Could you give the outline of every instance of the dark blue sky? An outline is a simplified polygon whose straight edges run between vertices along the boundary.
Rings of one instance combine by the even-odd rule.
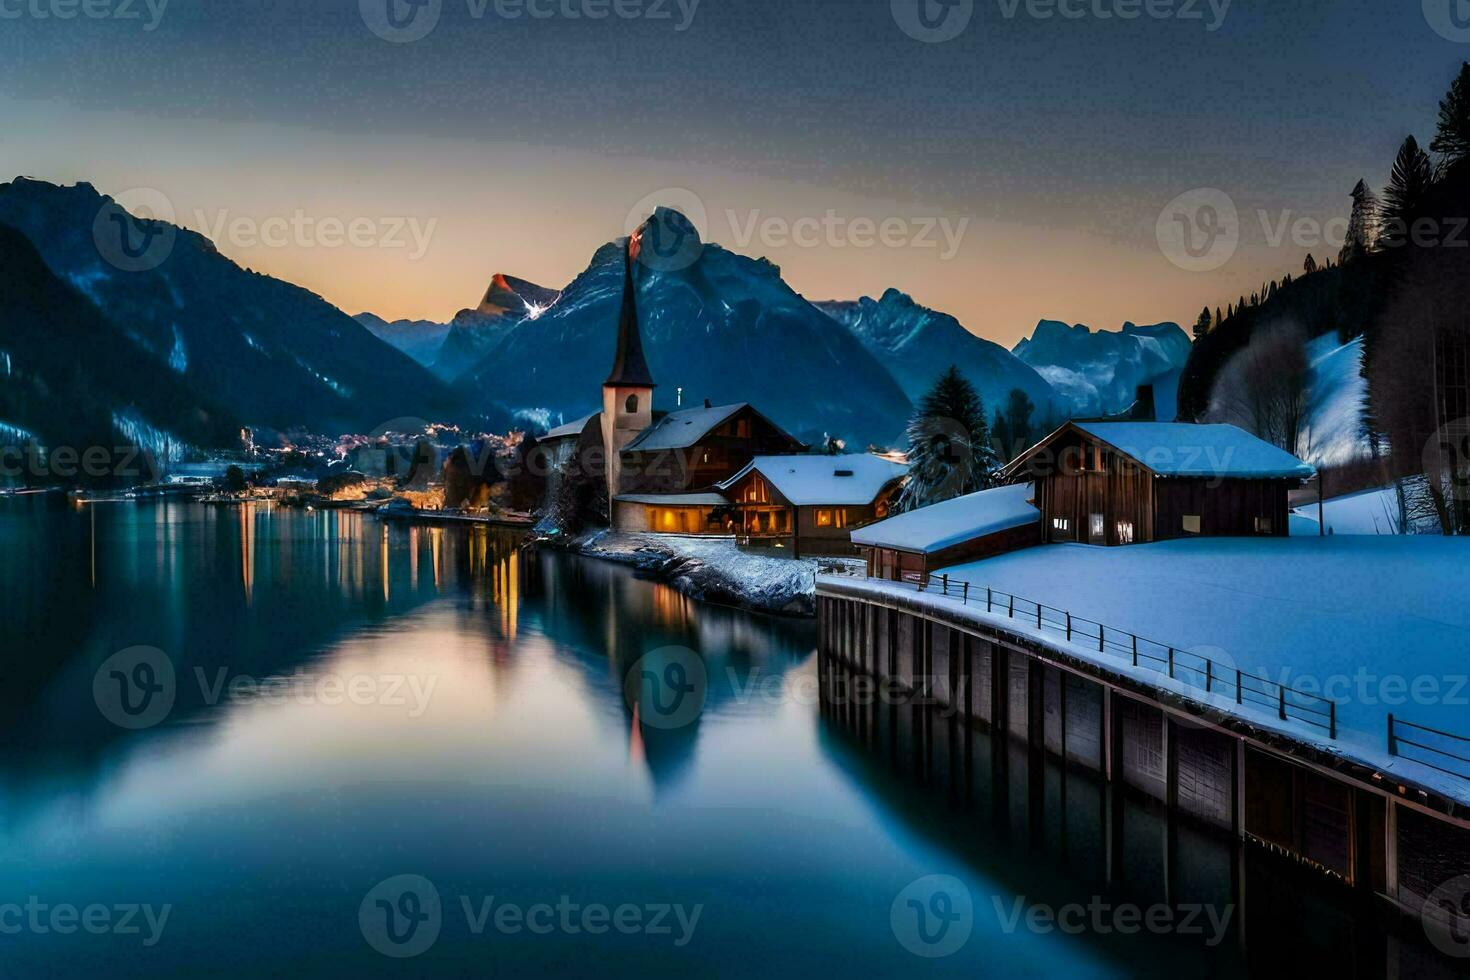
[[[422,261],[287,246],[265,253],[244,243],[220,243],[241,261],[309,284],[344,306],[440,318],[469,303],[496,269],[559,285],[580,269],[596,245],[618,233],[633,202],[667,188],[692,191],[711,213],[710,236],[750,253],[770,254],[808,296],[855,295],[897,286],[958,315],[975,331],[1009,343],[1044,316],[1115,326],[1120,319],[1183,319],[1301,264],[1301,242],[1272,247],[1257,216],[1339,216],[1358,176],[1380,185],[1404,135],[1432,136],[1435,104],[1470,49],[1435,32],[1418,0],[1233,0],[1220,23],[1208,0],[1154,0],[1161,10],[1191,9],[1202,19],[1100,19],[1131,0],[1070,0],[1083,17],[1032,17],[1024,0],[975,0],[971,22],[954,40],[926,44],[905,34],[888,0],[701,0],[688,19],[688,0],[621,0],[668,11],[668,19],[568,19],[557,0],[553,18],[473,16],[471,0],[445,0],[437,26],[419,41],[390,44],[368,29],[358,0],[172,0],[151,32],[146,0],[131,0],[143,20],[34,17],[53,0],[0,0],[0,169],[59,180],[90,179],[108,193],[146,185],[176,201],[183,223],[201,209],[228,208],[235,214],[416,215],[437,220],[432,246]],[[866,248],[840,238],[802,247],[763,232],[744,244],[728,239],[751,215],[792,221],[832,211],[844,219],[943,216],[970,221],[957,254],[907,246]],[[1200,186],[1223,190],[1242,211],[1241,249],[1222,268],[1190,273],[1166,260],[1154,235],[1159,212],[1173,197]]]

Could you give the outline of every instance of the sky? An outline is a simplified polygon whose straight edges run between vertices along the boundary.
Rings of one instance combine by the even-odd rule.
[[[1451,0],[260,0],[0,0],[0,180],[18,174],[64,183],[84,181],[208,235],[236,262],[313,289],[348,312],[440,321],[477,302],[496,271],[560,288],[582,271],[598,245],[625,233],[657,203],[680,207],[717,243],[776,262],[794,289],[811,299],[853,298],[897,288],[1009,347],[1045,318],[1115,329],[1124,321],[1192,323],[1203,305],[1220,306],[1337,249],[1356,180],[1382,185],[1403,137],[1432,138],[1436,106],[1470,47]]]

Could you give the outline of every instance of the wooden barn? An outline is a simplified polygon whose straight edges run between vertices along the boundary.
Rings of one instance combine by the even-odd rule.
[[[1032,502],[1032,488],[1025,484],[999,487],[924,507],[852,532],[851,539],[866,559],[868,577],[923,584],[934,570],[1042,544],[1041,515]]]
[[[1002,475],[1008,481],[1032,481],[1046,541],[1114,546],[1199,536],[1288,536],[1289,523],[1288,492],[1315,474],[1313,468],[1290,454],[1234,426],[1151,422],[1073,422],[1067,423],[1014,461]]]
[[[733,510],[736,533],[744,545],[789,550],[791,556],[846,556],[855,553],[849,532],[885,518],[908,470],[906,465],[869,454],[865,455],[819,455],[757,456],[742,470],[716,487],[727,497]]]

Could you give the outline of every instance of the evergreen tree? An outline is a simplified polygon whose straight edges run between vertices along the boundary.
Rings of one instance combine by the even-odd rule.
[[[1216,307],[1214,314],[1213,325],[1211,329],[1218,328],[1223,321],[1223,317],[1220,308]]]
[[[1426,197],[1433,183],[1433,172],[1430,158],[1420,147],[1412,134],[1404,141],[1397,155],[1383,199],[1382,212],[1383,225],[1382,240],[1386,248],[1402,247],[1408,240],[1413,223],[1419,216]]]
[[[910,475],[896,507],[899,512],[905,512],[988,488],[993,485],[997,462],[981,397],[955,366],[951,366],[920,401],[908,427]]]
[[[1308,275],[1315,273],[1318,268],[1314,257],[1310,252],[1306,258],[1304,265],[1304,273]]]
[[[1470,63],[1465,63],[1446,96],[1439,104],[1438,128],[1436,136],[1430,147],[1431,151],[1441,155],[1443,165],[1447,168],[1470,154]]]
[[[1202,311],[1193,328],[1193,334],[1196,339],[1203,337],[1209,332],[1212,326],[1212,316],[1207,306]]]
[[[1034,430],[1032,419],[1036,407],[1022,389],[1012,389],[1009,394],[1005,412],[1005,420],[1012,441],[1005,446],[1007,463],[1013,459],[1036,441],[1038,435]]]
[[[1359,180],[1351,193],[1353,205],[1345,240],[1339,256],[1339,265],[1358,259],[1372,251],[1375,243],[1378,217],[1378,199],[1368,186],[1365,180]]]

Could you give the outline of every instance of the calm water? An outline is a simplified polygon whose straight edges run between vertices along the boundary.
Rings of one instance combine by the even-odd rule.
[[[6,601],[0,724],[0,976],[191,976],[311,973],[334,976],[671,974],[768,976],[1237,974],[1255,950],[1288,939],[1292,958],[1314,967],[1380,954],[1384,938],[1346,912],[1257,868],[1236,848],[1112,799],[1091,780],[1036,765],[938,721],[895,711],[885,732],[816,704],[815,627],[697,604],[617,567],[557,555],[519,556],[511,539],[480,531],[407,529],[341,513],[129,503],[79,509],[33,500],[0,501],[0,593]],[[1204,936],[1072,934],[1012,921],[1019,906],[1201,904],[1234,916],[1214,946]],[[665,649],[694,651],[709,678],[703,713],[691,724],[666,731],[633,714],[623,678],[642,656]],[[168,690],[167,714],[118,715],[118,678]],[[959,948],[942,959],[912,955],[917,927]],[[404,961],[374,949],[410,935],[425,951]],[[967,915],[949,900],[959,888],[970,897]],[[93,931],[76,926],[91,905]]]

